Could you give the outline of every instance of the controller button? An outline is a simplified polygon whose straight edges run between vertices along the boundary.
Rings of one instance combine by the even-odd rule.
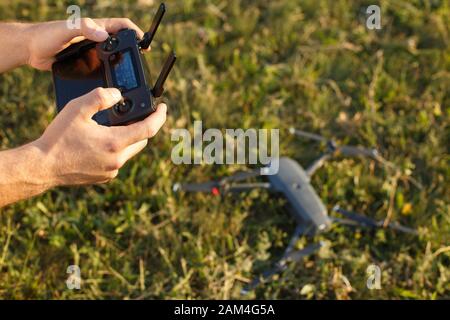
[[[110,35],[105,41],[102,46],[102,49],[105,51],[113,51],[118,45],[119,40],[115,37],[111,37]]]
[[[130,100],[123,100],[115,105],[114,108],[115,111],[120,114],[124,114],[130,111],[132,106],[132,104]]]

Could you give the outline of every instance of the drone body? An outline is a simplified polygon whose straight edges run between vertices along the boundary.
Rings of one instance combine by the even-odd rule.
[[[289,202],[292,208],[292,212],[298,224],[303,226],[313,232],[326,230],[331,225],[331,221],[327,213],[325,206],[310,183],[310,178],[302,167],[295,161],[286,157],[279,158],[279,170],[277,174],[267,176],[273,190],[283,194]]]

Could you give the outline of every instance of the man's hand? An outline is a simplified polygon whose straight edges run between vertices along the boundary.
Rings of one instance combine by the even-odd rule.
[[[19,148],[0,152],[0,207],[7,204],[41,193],[50,188],[63,185],[76,185],[102,183],[109,181],[114,178],[125,162],[144,148],[147,143],[147,139],[153,137],[165,122],[167,108],[165,104],[160,104],[155,112],[142,121],[127,126],[107,127],[99,125],[91,118],[94,114],[101,110],[109,108],[121,99],[120,91],[114,88],[97,88],[89,93],[71,101],[57,116],[38,140]]]
[[[98,42],[106,40],[109,33],[115,33],[122,29],[127,28],[135,30],[139,38],[143,37],[144,32],[130,20],[126,18],[92,19],[87,18],[81,18],[79,29],[69,29],[67,25],[66,21],[55,21],[32,24],[14,23],[0,23],[0,44],[9,50],[0,50],[0,72],[5,71],[26,64],[40,70],[50,70],[52,64],[55,60],[55,55],[70,45],[86,39],[92,40]]]
[[[54,60],[55,55],[70,45],[81,41],[87,39],[99,42],[105,41],[108,37],[108,33],[115,33],[122,29],[126,28],[135,30],[139,38],[143,37],[143,31],[130,20],[126,18],[96,19],[84,18],[80,20],[80,29],[69,29],[65,21],[60,21],[48,22],[32,25],[29,27],[29,57],[27,63],[36,69],[45,70],[49,70]]]
[[[72,101],[62,110],[40,138],[33,143],[46,155],[46,165],[53,180],[53,185],[71,185],[103,183],[113,179],[125,162],[144,148],[147,143],[147,139],[153,137],[164,123],[166,119],[166,104],[160,104],[155,112],[144,120],[128,126],[109,127],[101,126],[91,119],[94,114],[101,110],[109,108],[121,100],[120,90],[113,88],[97,88],[89,93]]]

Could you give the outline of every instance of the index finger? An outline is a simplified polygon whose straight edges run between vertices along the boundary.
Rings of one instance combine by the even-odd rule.
[[[111,127],[114,132],[114,136],[118,137],[120,148],[124,148],[135,143],[145,139],[151,138],[156,135],[156,134],[165,122],[166,120],[166,116],[167,108],[166,104],[159,104],[156,111],[149,116],[143,120],[127,126],[123,126]]]
[[[126,18],[107,18],[105,19],[94,19],[95,22],[104,28],[109,33],[115,33],[121,30],[126,28],[130,29],[135,30],[138,38],[142,39],[144,35],[144,32],[133,22],[130,19]],[[151,47],[149,46],[148,48],[143,51],[150,51]]]
[[[107,18],[105,19],[94,19],[95,22],[99,25],[103,27],[107,32],[111,33],[115,33],[121,30],[126,28],[135,30],[139,39],[143,38],[144,32],[134,23],[129,19],[127,18]]]

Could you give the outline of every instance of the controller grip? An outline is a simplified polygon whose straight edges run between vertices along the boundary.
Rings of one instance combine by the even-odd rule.
[[[106,126],[110,126],[110,124],[108,114],[108,109],[97,112],[92,118],[92,119],[98,123],[98,124]]]

